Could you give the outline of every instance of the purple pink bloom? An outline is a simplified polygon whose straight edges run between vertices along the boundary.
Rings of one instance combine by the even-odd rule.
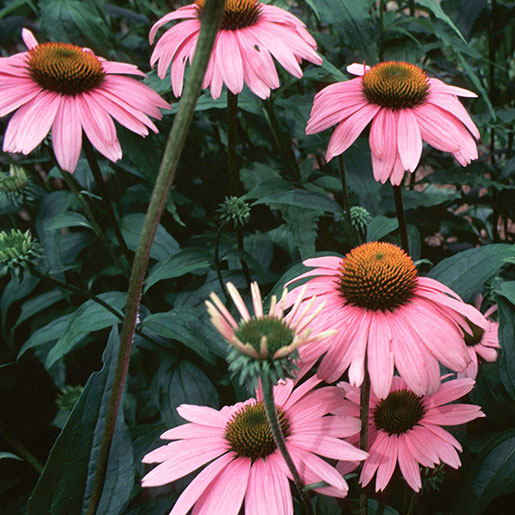
[[[419,276],[411,258],[398,246],[385,242],[370,242],[355,248],[343,257],[327,256],[304,261],[305,266],[314,268],[289,282],[309,279],[302,287],[306,288],[303,302],[308,302],[316,295],[311,309],[315,309],[324,301],[325,307],[310,325],[314,332],[323,329],[337,329],[335,335],[300,349],[300,358],[307,366],[312,365],[323,355],[317,374],[327,382],[336,381],[348,368],[350,384],[361,386],[367,366],[373,391],[381,399],[388,395],[395,369],[416,395],[436,393],[440,384],[439,362],[454,371],[464,371],[471,360],[464,341],[464,332],[469,329],[469,321],[486,331],[490,325],[477,309],[463,302],[460,297],[446,286],[431,278]],[[290,291],[285,305],[292,305],[301,286]]]
[[[135,65],[109,61],[95,55],[91,50],[66,43],[50,42],[39,44],[30,30],[23,29],[22,36],[28,50],[0,60],[0,117],[16,111],[9,122],[4,138],[3,147],[4,152],[20,152],[26,155],[36,148],[51,130],[53,147],[57,161],[63,170],[74,172],[82,146],[82,131],[97,150],[111,161],[116,161],[121,158],[122,152],[117,136],[113,118],[128,129],[142,136],[147,136],[149,128],[157,133],[157,129],[148,116],[161,119],[159,108],[170,108],[169,104],[149,87],[122,74],[145,76]]]
[[[476,378],[478,370],[478,358],[488,362],[492,362],[496,360],[498,351],[500,349],[498,335],[499,323],[489,318],[498,309],[496,304],[487,309],[484,315],[489,325],[485,328],[481,328],[469,322],[469,327],[465,333],[465,341],[471,362],[467,367],[464,372],[458,373],[456,377],[468,377],[472,379]],[[480,309],[482,301],[482,295],[477,295],[475,302],[475,308]]]
[[[213,98],[220,97],[223,84],[234,94],[240,93],[245,83],[255,95],[261,98],[269,97],[271,89],[279,88],[279,80],[274,61],[274,57],[284,69],[294,76],[300,78],[302,74],[300,63],[303,59],[321,65],[322,60],[315,51],[316,43],[303,24],[298,18],[286,11],[273,5],[263,4],[256,0],[226,0],[224,13],[220,29],[216,37],[211,57],[207,68],[202,87],[209,87]],[[180,8],[166,15],[154,24],[149,35],[150,45],[154,42],[157,31],[168,22],[179,19],[183,20],[166,31],[157,43],[151,57],[151,67],[158,63],[157,74],[163,80],[171,63],[171,81],[173,92],[176,97],[181,97],[186,61],[192,61],[199,34],[201,18],[205,0],[198,0],[194,3]]]
[[[383,401],[372,393],[370,398],[369,419],[369,457],[365,460],[360,479],[361,485],[367,485],[376,474],[375,491],[384,490],[393,474],[397,464],[404,478],[412,489],[418,492],[421,488],[421,478],[419,466],[433,468],[439,464],[444,463],[456,469],[461,465],[457,451],[463,451],[460,443],[448,432],[441,427],[459,425],[484,416],[479,406],[458,403],[448,404],[467,394],[474,387],[474,381],[469,378],[456,379],[442,383],[438,391],[430,395],[418,396],[411,391],[400,377],[394,376],[388,396]],[[360,402],[360,389],[343,382],[338,385],[344,390],[346,399],[334,413],[359,416]],[[340,463],[336,466],[343,475],[355,467],[348,463]]]
[[[179,479],[203,466],[207,465],[189,484],[172,508],[171,515],[186,514],[194,506],[193,513],[237,515],[244,501],[246,515],[266,514],[293,515],[293,505],[289,482],[290,473],[271,435],[262,399],[258,391],[258,397],[216,410],[207,406],[180,405],[177,412],[189,423],[170,429],[160,437],[173,442],[156,449],[145,456],[143,463],[160,463],[142,479],[142,485],[146,487],[163,485]],[[286,445],[304,484],[324,481],[329,485],[315,490],[325,495],[344,497],[348,489],[346,482],[337,470],[319,456],[346,461],[362,460],[368,455],[342,439],[359,432],[360,422],[355,416],[329,415],[344,401],[341,390],[335,387],[313,388],[321,382],[315,376],[295,388],[292,380],[280,382],[274,389],[274,397],[280,424],[286,441]]]
[[[421,158],[423,140],[440,151],[451,152],[461,165],[465,166],[478,157],[475,139],[480,137],[478,129],[457,97],[477,97],[474,93],[465,89],[448,85],[436,78],[429,78],[422,69],[410,63],[390,61],[380,63],[372,67],[354,63],[347,68],[347,72],[360,76],[351,80],[330,85],[316,94],[305,134],[318,133],[336,124],[337,126],[330,139],[326,154],[327,161],[347,150],[371,121],[369,137],[374,177],[383,184],[388,180],[394,185],[400,185],[405,171],[414,172]]]

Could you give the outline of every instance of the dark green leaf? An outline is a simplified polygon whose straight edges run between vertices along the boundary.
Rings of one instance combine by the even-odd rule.
[[[283,192],[274,193],[260,198],[251,205],[265,204],[277,209],[281,205],[295,206],[301,208],[334,213],[341,213],[342,209],[331,197],[317,192],[297,189]]]
[[[159,262],[151,269],[145,282],[144,292],[146,293],[150,287],[159,281],[172,278],[179,277],[187,273],[203,271],[209,268],[213,263],[213,256],[208,250],[201,248],[191,247],[182,250],[167,259]]]
[[[158,226],[150,253],[150,257],[159,261],[163,261],[180,250],[178,242],[160,225]],[[124,217],[120,224],[122,233],[129,249],[135,252],[143,226],[145,215],[141,213],[134,213]]]
[[[0,452],[0,460],[3,459],[13,459],[21,461],[23,461],[23,459],[16,455],[12,453],[8,452]]]
[[[92,374],[71,413],[64,427],[51,450],[48,460],[28,503],[27,515],[41,515],[46,514],[59,515],[84,514],[91,494],[107,408],[116,366],[119,338],[117,330],[114,326],[103,356],[103,369]],[[105,481],[97,513],[117,515],[122,511],[129,498],[134,479],[134,468],[132,448],[129,434],[125,425],[122,409],[119,409],[116,421]]]
[[[436,0],[417,0],[417,2],[420,6],[428,8],[438,19],[440,19],[450,26],[463,41],[465,41],[462,35],[458,29],[447,15],[442,9],[439,2]]]
[[[15,327],[39,312],[51,306],[63,298],[63,292],[57,289],[54,289],[25,301],[21,308],[20,315],[14,326]]]
[[[499,371],[502,382],[510,394],[513,401],[515,401],[515,315],[514,304],[507,302],[504,298],[500,297],[498,301],[499,325],[499,342],[502,350],[499,363]]]
[[[382,215],[377,215],[379,216],[374,217],[370,223],[367,227],[367,242],[378,241],[398,228],[398,220],[396,219],[386,217]]]
[[[315,242],[317,235],[318,219],[320,218],[321,212],[301,208],[293,206],[286,206],[280,210],[289,227],[290,231],[299,251],[302,260],[312,257],[315,252]]]
[[[496,273],[504,263],[504,259],[513,254],[515,246],[507,244],[491,244],[478,248],[470,249],[459,253],[451,257],[444,259],[433,268],[428,275],[433,278],[443,283],[461,296],[465,302],[470,302],[477,293],[480,293],[485,282]]]
[[[478,515],[483,513],[493,500],[500,496],[515,493],[515,430],[512,429],[499,434],[491,440],[474,461],[471,468],[461,494],[461,502],[459,513],[470,515]]]
[[[219,401],[217,392],[210,380],[201,370],[192,364],[186,361],[181,361],[178,365],[174,366],[172,370],[167,369],[160,373],[161,397],[161,407],[163,416],[166,423],[173,426],[186,423],[177,413],[176,408],[182,404],[192,404],[205,406],[209,406],[215,408],[219,408]]]
[[[92,228],[88,220],[85,216],[80,213],[67,211],[67,212],[57,215],[48,226],[48,230],[52,230],[70,227],[85,227],[89,229]]]

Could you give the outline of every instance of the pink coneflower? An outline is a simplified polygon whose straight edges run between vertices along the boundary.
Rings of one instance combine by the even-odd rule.
[[[369,457],[365,460],[360,479],[361,485],[367,485],[376,473],[376,491],[384,490],[393,474],[397,463],[404,478],[413,490],[419,491],[421,487],[421,479],[419,465],[432,468],[442,462],[456,469],[461,465],[457,452],[462,450],[461,445],[452,435],[440,427],[459,425],[484,416],[479,406],[463,404],[447,404],[467,394],[474,387],[474,381],[468,378],[451,380],[443,383],[438,391],[431,395],[419,396],[412,392],[400,377],[394,376],[388,397],[382,400],[372,394],[370,398],[369,421]],[[348,402],[344,402],[334,413],[359,416],[360,404],[360,390],[343,382],[338,385],[344,390]],[[340,463],[337,467],[344,475],[353,467],[347,463]]]
[[[488,362],[494,362],[497,358],[497,352],[500,348],[499,344],[498,333],[499,323],[488,318],[497,311],[497,305],[492,305],[484,314],[489,326],[485,329],[470,323],[465,333],[465,342],[471,361],[464,372],[458,373],[456,377],[468,377],[472,379],[476,378],[478,370],[478,357]],[[475,300],[475,308],[480,309],[482,301],[482,295],[478,295]]]
[[[39,145],[52,128],[52,143],[56,158],[61,168],[69,172],[74,172],[81,151],[83,130],[89,140],[98,151],[113,162],[121,158],[122,152],[112,118],[135,133],[144,136],[148,134],[148,129],[158,132],[149,116],[160,119],[161,114],[158,108],[170,108],[169,104],[148,86],[121,74],[145,76],[134,65],[109,61],[97,56],[89,49],[66,43],[49,42],[40,44],[29,30],[23,28],[22,37],[29,50],[0,60],[0,117],[16,110],[9,123],[4,137],[3,148],[4,152],[20,152],[26,155]]]
[[[461,165],[465,166],[478,157],[477,148],[473,137],[479,139],[479,131],[456,96],[477,97],[474,93],[462,88],[450,86],[435,78],[429,78],[423,70],[410,63],[391,61],[380,63],[372,67],[356,64],[349,65],[347,72],[361,76],[351,80],[330,85],[316,94],[305,134],[314,134],[338,124],[330,139],[326,155],[327,161],[347,150],[371,121],[370,137],[373,171],[376,180],[385,183],[388,179],[394,185],[400,185],[405,171],[414,172],[420,160],[423,140],[438,150],[451,152]]]
[[[302,77],[302,70],[299,64],[302,59],[321,65],[322,60],[315,51],[316,43],[301,21],[289,12],[272,5],[263,4],[256,0],[226,0],[224,13],[220,29],[216,37],[212,53],[202,86],[204,88],[210,87],[212,98],[219,98],[224,83],[233,94],[241,93],[244,82],[259,98],[269,98],[270,90],[279,87],[279,80],[273,60],[274,57],[289,73],[298,78]],[[186,62],[192,60],[199,35],[200,23],[205,0],[198,0],[194,3],[180,8],[166,15],[153,25],[149,35],[151,45],[160,27],[173,20],[185,19],[166,31],[157,43],[151,58],[151,66],[158,62],[157,72],[160,79],[164,78],[171,63],[171,82],[174,95],[178,98],[182,92],[184,73]]]
[[[320,377],[329,382],[337,380],[349,366],[350,383],[360,387],[367,366],[373,391],[381,399],[388,395],[395,367],[411,389],[418,395],[435,393],[440,383],[439,362],[454,371],[464,371],[470,360],[463,336],[469,321],[484,329],[488,329],[488,322],[478,310],[462,301],[458,295],[434,279],[419,276],[411,258],[398,246],[385,242],[370,242],[353,249],[342,258],[329,256],[305,260],[304,265],[316,268],[295,278],[291,282],[304,278],[311,278],[306,284],[305,302],[316,294],[312,309],[316,309],[321,301],[326,303],[324,309],[309,325],[314,330],[332,328],[338,331],[336,335],[301,349],[300,359],[312,364],[325,353],[317,372]],[[299,290],[295,288],[288,294],[287,305],[292,304]]]
[[[174,505],[170,515],[186,514],[195,504],[194,513],[237,515],[245,498],[245,514],[268,514],[281,515],[294,514],[289,482],[290,473],[274,442],[268,423],[262,398],[258,397],[242,403],[225,407],[218,411],[208,407],[185,405],[178,406],[179,415],[191,423],[176,427],[164,433],[161,438],[174,441],[147,454],[143,459],[144,463],[161,463],[141,480],[144,487],[159,486],[176,480],[209,463],[191,482]],[[365,459],[367,454],[341,439],[359,431],[360,421],[355,417],[327,415],[343,402],[343,396],[337,387],[328,387],[312,390],[320,381],[315,376],[293,390],[293,381],[282,382],[274,388],[274,398],[287,448],[305,485],[325,480],[329,486],[317,489],[322,494],[344,498],[348,489],[345,480],[333,467],[319,456],[348,461]]]

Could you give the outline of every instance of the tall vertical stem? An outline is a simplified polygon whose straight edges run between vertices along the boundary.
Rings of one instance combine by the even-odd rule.
[[[403,202],[401,186],[392,186],[396,210],[397,217],[398,221],[401,240],[401,245],[407,254],[409,254],[409,248],[407,228]]]
[[[109,222],[113,229],[117,240],[124,254],[130,264],[131,258],[130,252],[124,239],[114,213],[111,201],[98,164],[93,147],[87,138],[84,138],[83,146],[87,160],[97,186],[99,189]]]
[[[308,515],[312,515],[313,513],[309,498],[304,490],[304,486],[299,474],[288,451],[283,433],[281,429],[279,420],[273,395],[273,382],[267,377],[261,377],[263,392],[263,399],[267,418],[274,441],[281,454],[284,459],[293,478],[295,487]]]
[[[379,61],[383,61],[384,55],[384,0],[380,0],[379,5],[379,10],[378,14],[379,20],[378,26],[379,24],[378,45],[378,53]]]
[[[219,28],[225,4],[225,0],[208,0],[204,6],[200,32],[194,57],[175,119],[169,135],[135,255],[130,278],[125,316],[120,335],[120,343],[118,357],[105,422],[91,498],[86,515],[95,515],[103,489],[111,443],[120,402],[129,364],[131,347],[137,321],[143,282],[146,272],[151,248],[160,218],[165,206],[167,197],[175,176],[176,169],[186,138],[211,52],[215,38]]]
[[[227,88],[227,154],[228,172],[231,186],[230,188],[232,196],[241,196],[241,189],[238,169],[236,161],[236,155],[238,124],[237,120],[238,106],[238,95],[234,94]]]
[[[360,439],[360,449],[368,452],[368,436],[369,414],[370,388],[370,381],[367,363],[367,357],[365,354],[365,361],[364,378],[360,390],[360,418],[361,422]],[[362,487],[360,494],[360,515],[368,515],[368,497],[366,487]],[[363,464],[359,466],[362,468]]]
[[[358,233],[354,228],[353,223],[352,225],[351,208],[345,171],[343,155],[339,155],[338,159],[340,175],[343,197],[343,209],[345,212],[346,217],[349,228],[349,231],[353,238],[355,237],[356,242],[359,242],[361,238]]]

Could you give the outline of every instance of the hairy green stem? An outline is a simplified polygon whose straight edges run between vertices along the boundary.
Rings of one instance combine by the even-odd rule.
[[[401,186],[392,186],[397,217],[398,221],[401,240],[401,245],[403,249],[409,256],[409,248],[407,228],[403,202]]]
[[[247,287],[250,288],[251,282],[251,278],[250,271],[246,262],[243,258],[240,258],[240,261],[245,279],[247,284]],[[244,251],[243,228],[239,226],[236,230],[237,238],[237,245],[239,250],[243,252]]]
[[[369,415],[370,389],[370,380],[367,363],[367,358],[365,354],[364,377],[360,390],[360,418],[361,422],[360,439],[360,449],[368,452],[368,437]],[[368,515],[368,496],[366,487],[362,487],[360,493],[360,515]],[[363,462],[360,466],[360,471],[363,467]]]
[[[14,450],[17,453],[23,458],[40,474],[43,470],[43,466],[39,460],[23,445],[16,435],[12,433],[6,425],[0,420],[0,437],[6,441]]]
[[[75,196],[79,202],[93,230],[99,239],[123,273],[127,274],[127,269],[121,261],[106,236],[104,231],[100,226],[95,217],[89,205],[83,197],[81,187],[71,175],[71,174],[63,170],[57,164],[57,167],[64,181]]]
[[[93,147],[87,138],[84,138],[83,146],[87,160],[97,186],[99,189],[109,222],[114,231],[117,240],[121,248],[129,263],[131,262],[132,257],[124,239],[112,207],[111,201],[97,161]]]
[[[304,485],[290,455],[286,445],[284,435],[281,429],[273,394],[273,382],[267,377],[261,377],[263,393],[263,399],[267,418],[274,441],[291,473],[293,478],[295,487],[308,515],[312,515],[313,513],[309,497],[304,489]]]
[[[96,511],[102,493],[115,423],[129,364],[131,347],[138,316],[140,297],[149,259],[150,251],[160,218],[164,209],[169,191],[173,182],[177,165],[184,145],[213,45],[222,17],[225,0],[208,0],[204,6],[200,32],[193,62],[190,68],[182,97],[168,139],[134,258],[129,284],[127,304],[121,332],[118,357],[108,406],[91,499],[87,511],[87,515],[93,515]]]

